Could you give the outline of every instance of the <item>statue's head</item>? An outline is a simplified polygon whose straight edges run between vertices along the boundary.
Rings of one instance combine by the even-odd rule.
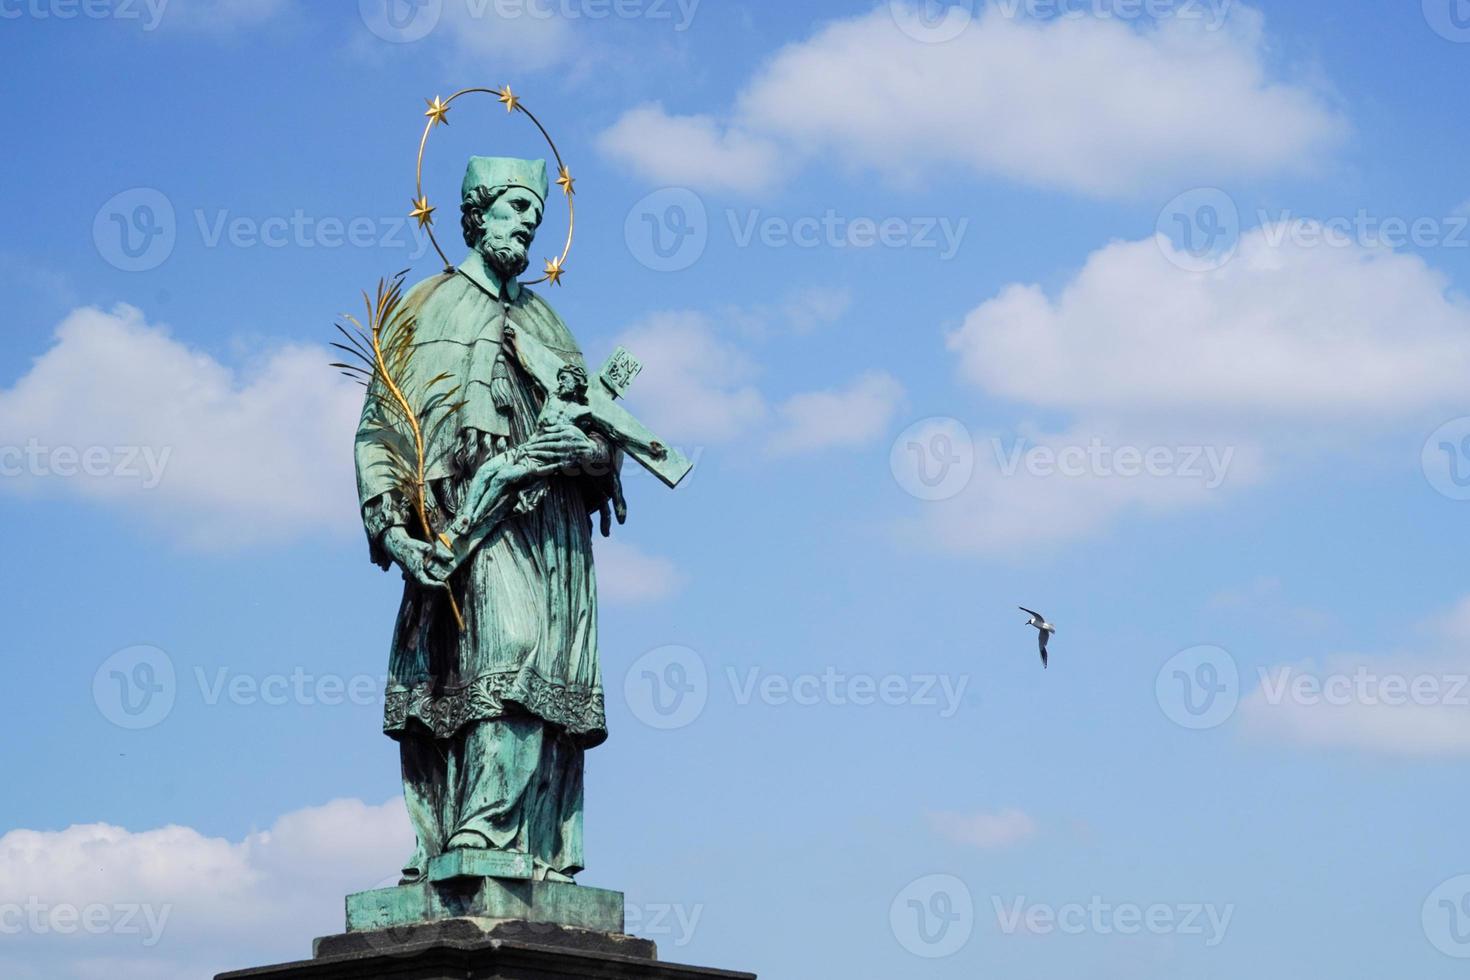
[[[561,400],[576,402],[585,402],[588,385],[588,377],[586,373],[578,364],[565,364],[558,370],[557,379],[558,386],[557,395]]]
[[[503,279],[511,279],[525,271],[529,262],[529,249],[542,218],[548,186],[545,161],[500,157],[475,157],[470,158],[462,188],[462,226],[466,244],[480,253],[493,270]]]

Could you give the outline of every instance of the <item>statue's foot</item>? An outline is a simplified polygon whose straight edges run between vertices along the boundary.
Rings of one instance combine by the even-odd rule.
[[[418,883],[424,879],[424,872],[418,868],[403,868],[402,875],[398,883],[400,886]]]
[[[486,850],[491,849],[490,840],[483,835],[473,831],[461,830],[450,838],[445,847],[446,851],[467,849]]]

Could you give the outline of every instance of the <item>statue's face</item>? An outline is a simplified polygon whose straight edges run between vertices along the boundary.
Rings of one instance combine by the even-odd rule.
[[[478,244],[480,252],[496,271],[504,276],[513,277],[524,271],[528,264],[528,252],[542,217],[542,207],[537,197],[528,190],[513,187],[502,193],[482,216],[481,225],[483,236]]]

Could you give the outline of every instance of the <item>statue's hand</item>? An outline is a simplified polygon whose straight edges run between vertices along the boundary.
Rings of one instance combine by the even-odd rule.
[[[448,590],[446,580],[452,571],[452,564],[445,556],[445,549],[412,538],[403,527],[394,527],[389,530],[384,539],[384,547],[403,571],[406,577],[425,589],[436,590]]]
[[[547,476],[567,466],[583,466],[600,461],[604,454],[604,447],[571,422],[559,422],[535,433],[520,447],[534,476]]]

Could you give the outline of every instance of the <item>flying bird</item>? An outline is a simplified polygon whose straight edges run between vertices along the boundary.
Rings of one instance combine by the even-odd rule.
[[[1047,646],[1050,636],[1056,632],[1055,627],[1051,624],[1039,613],[1024,607],[1017,607],[1030,615],[1026,625],[1036,627],[1038,631],[1038,641],[1041,660],[1045,670],[1048,665],[1048,655]]]

